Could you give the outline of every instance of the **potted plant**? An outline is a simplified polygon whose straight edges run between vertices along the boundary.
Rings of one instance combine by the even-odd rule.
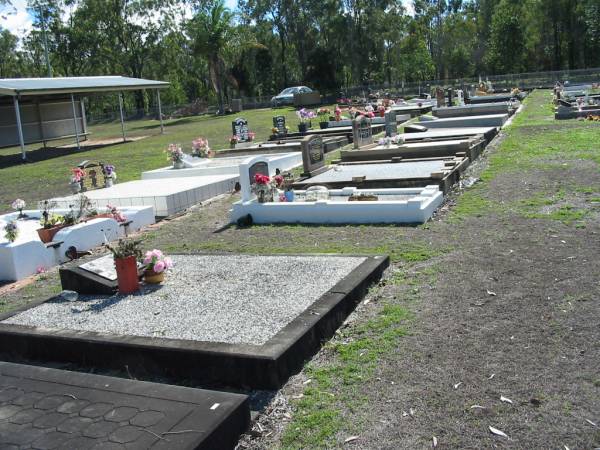
[[[180,169],[184,168],[184,163],[183,159],[184,155],[180,145],[176,144],[169,144],[168,148],[167,148],[166,152],[168,156],[168,160],[172,162],[174,169]]]
[[[27,216],[22,212],[25,207],[26,207],[26,203],[24,200],[20,199],[16,199],[12,202],[11,206],[13,210],[19,211],[18,219],[26,218]]]
[[[319,108],[317,111],[317,115],[319,118],[319,124],[321,129],[326,129],[328,126],[328,121],[330,113],[330,110],[327,108]]]
[[[165,272],[173,266],[171,258],[167,257],[166,258],[160,250],[154,249],[151,251],[147,251],[143,260],[144,266],[144,278],[147,284],[158,284],[164,281]]]
[[[5,233],[5,237],[9,243],[13,243],[16,239],[18,235],[18,228],[16,220],[12,220],[7,223],[4,228]]]
[[[119,239],[117,246],[106,245],[113,255],[117,274],[118,289],[119,293],[124,295],[133,293],[139,291],[139,281],[137,263],[137,259],[141,257],[141,251],[139,247],[141,241],[137,240]]]
[[[203,137],[199,137],[192,141],[192,156],[194,157],[207,158],[212,156],[212,152],[209,146],[208,140]]]
[[[102,170],[104,175],[104,180],[105,188],[109,188],[113,186],[115,180],[116,180],[117,176],[114,165],[108,164],[102,166]]]
[[[79,193],[82,189],[83,180],[86,174],[84,170],[78,167],[71,169],[72,173],[70,183],[70,187],[74,195],[75,194]]]
[[[313,111],[303,108],[296,113],[300,121],[298,125],[298,129],[300,133],[306,133],[309,127],[311,119],[315,118],[315,114]]]
[[[39,203],[39,208],[42,210],[40,222],[41,228],[37,230],[38,235],[43,243],[47,243],[52,241],[54,236],[63,226],[63,216],[52,214],[51,211],[56,205],[56,203],[46,200]]]

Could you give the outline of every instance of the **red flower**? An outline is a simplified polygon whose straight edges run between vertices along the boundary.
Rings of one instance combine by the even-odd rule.
[[[277,187],[280,187],[282,184],[284,180],[282,176],[281,175],[277,175],[274,177],[274,181],[275,181]]]
[[[270,177],[266,175],[258,174],[256,174],[254,178],[255,183],[259,184],[263,184],[265,185],[269,183],[270,179]]]

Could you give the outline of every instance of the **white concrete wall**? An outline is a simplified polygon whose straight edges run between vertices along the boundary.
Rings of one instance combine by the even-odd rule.
[[[359,190],[352,187],[329,191],[330,195],[344,195],[348,196],[354,193],[369,193],[383,197],[387,195],[416,195],[412,199],[400,201],[389,200],[345,202],[326,200],[311,202],[285,202],[259,203],[254,199],[235,203],[231,211],[231,219],[234,223],[240,218],[248,214],[252,216],[254,223],[264,224],[273,223],[348,224],[383,223],[424,223],[429,219],[435,210],[443,202],[443,194],[437,185],[431,185],[424,188],[392,189],[379,189]]]

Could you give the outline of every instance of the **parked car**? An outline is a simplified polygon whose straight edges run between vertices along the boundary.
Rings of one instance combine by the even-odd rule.
[[[313,90],[305,86],[297,86],[295,87],[290,87],[285,89],[271,99],[271,105],[274,107],[286,105],[294,105],[294,94],[301,93],[309,93]]]

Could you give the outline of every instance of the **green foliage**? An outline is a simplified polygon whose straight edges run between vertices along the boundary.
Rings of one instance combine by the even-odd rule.
[[[113,255],[115,259],[121,259],[129,257],[134,256],[139,260],[143,256],[140,248],[141,240],[129,239],[119,239],[116,245],[106,244],[106,246]]]

